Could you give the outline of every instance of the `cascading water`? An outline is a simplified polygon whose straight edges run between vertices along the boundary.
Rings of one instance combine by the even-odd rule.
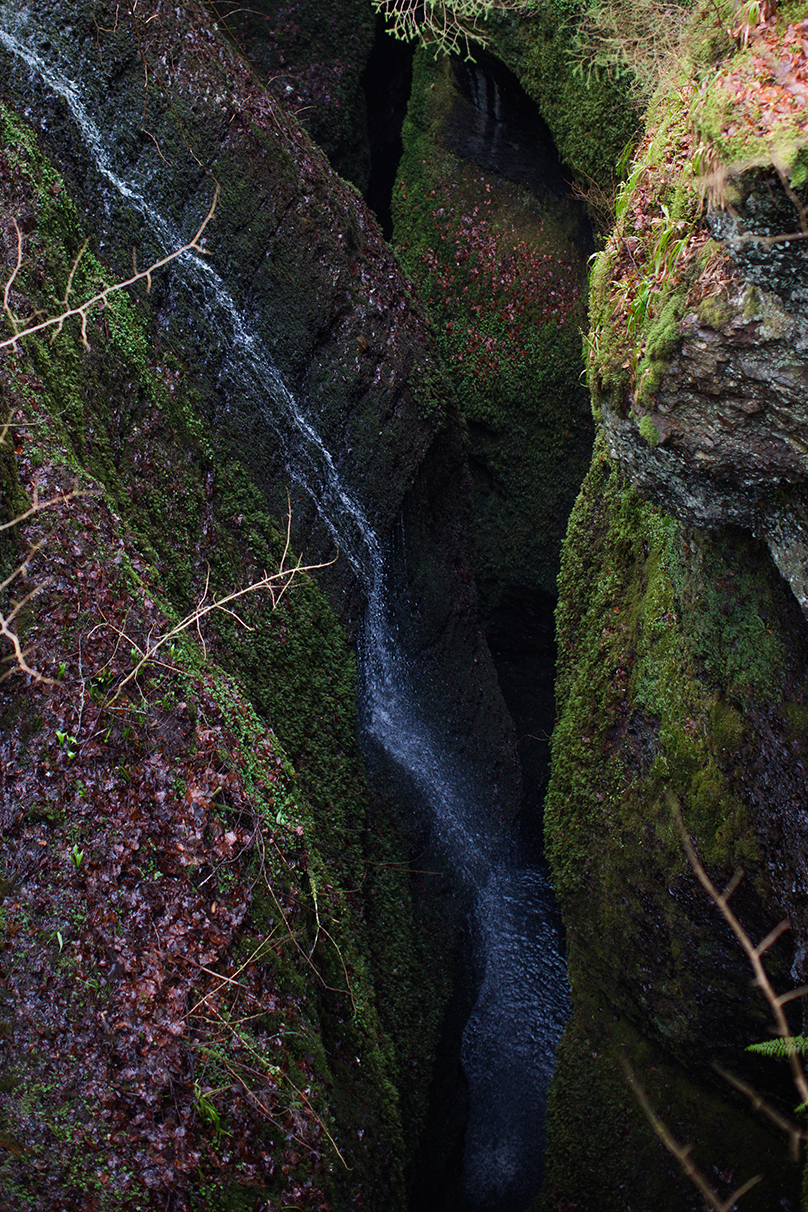
[[[274,365],[265,342],[245,318],[213,265],[189,251],[174,266],[198,299],[199,322],[219,356],[220,376],[255,404],[280,440],[288,473],[309,496],[366,590],[367,606],[360,641],[361,716],[366,745],[402,773],[429,818],[439,849],[470,897],[479,994],[464,1035],[463,1058],[471,1099],[463,1182],[466,1207],[474,1212],[520,1212],[539,1187],[542,1165],[541,1123],[554,1050],[568,1011],[564,968],[549,887],[541,871],[521,865],[508,831],[505,808],[493,804],[474,751],[454,730],[450,716],[425,710],[436,676],[411,644],[402,619],[414,606],[402,603],[395,589],[399,553],[392,538],[378,537],[359,501],[340,477],[336,459]],[[179,230],[160,210],[144,172],[129,171],[112,133],[96,120],[80,82],[81,59],[68,37],[44,36],[27,7],[0,6],[0,42],[50,93],[64,102],[104,188],[136,211],[164,253],[183,244]]]

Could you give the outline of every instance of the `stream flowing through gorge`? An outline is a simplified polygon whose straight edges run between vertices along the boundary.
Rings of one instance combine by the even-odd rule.
[[[463,1036],[462,1061],[471,1099],[463,1168],[463,1205],[470,1212],[522,1212],[540,1186],[543,1163],[543,1115],[556,1046],[569,1011],[564,962],[552,892],[543,870],[524,858],[499,805],[492,804],[472,750],[453,731],[451,720],[424,709],[433,691],[432,676],[410,644],[395,587],[404,544],[377,534],[311,418],[316,412],[309,401],[296,399],[275,366],[263,338],[243,313],[211,262],[189,251],[174,266],[198,300],[197,321],[220,363],[219,379],[256,404],[266,424],[276,430],[289,476],[311,497],[328,529],[365,589],[367,604],[359,642],[360,715],[366,748],[399,772],[427,813],[439,850],[470,901],[469,930],[473,945],[476,999]],[[150,180],[129,169],[114,132],[94,114],[89,92],[82,87],[80,48],[71,43],[70,31],[38,27],[31,7],[4,3],[0,9],[0,42],[41,90],[62,102],[98,176],[102,211],[112,198],[125,200],[165,254],[188,238],[163,212]]]

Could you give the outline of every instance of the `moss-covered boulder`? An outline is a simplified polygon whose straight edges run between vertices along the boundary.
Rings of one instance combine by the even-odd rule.
[[[772,1014],[761,996],[750,991],[749,963],[687,863],[671,809],[677,801],[702,859],[721,888],[739,868],[745,873],[732,905],[755,942],[793,908],[797,945],[801,945],[803,912],[790,892],[802,849],[797,771],[807,744],[802,719],[808,639],[800,612],[763,545],[735,530],[711,536],[687,529],[657,507],[641,501],[600,444],[571,520],[560,581],[558,719],[553,741],[553,774],[546,807],[548,849],[567,928],[575,1016],[560,1056],[551,1120],[550,1193],[586,1203],[603,1182],[598,1207],[623,1207],[628,1196],[649,1209],[678,1169],[660,1148],[624,1081],[619,1060],[624,1053],[646,1086],[652,1081],[663,1117],[677,1139],[693,1142],[701,1167],[726,1166],[739,1182],[765,1168],[766,1184],[748,1206],[769,1207],[776,1197],[792,1198],[799,1175],[786,1165],[787,1140],[776,1136],[713,1074],[716,1062],[774,1098],[790,1098],[774,1066],[750,1065],[743,1048],[768,1036]],[[793,940],[767,953],[767,964],[779,987],[788,986]],[[675,1181],[665,1207],[699,1207],[699,1196],[686,1182]],[[602,1126],[574,1146],[575,1129],[590,1116]],[[581,1048],[593,1059],[591,1088],[583,1079]]]

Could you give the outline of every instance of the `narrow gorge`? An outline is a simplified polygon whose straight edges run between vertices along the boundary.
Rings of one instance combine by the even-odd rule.
[[[0,610],[9,674],[0,684],[0,1211],[381,1209],[414,1212],[697,1212],[707,1188],[745,1210],[803,1207],[799,1097],[786,1063],[744,1051],[775,1029],[744,952],[687,861],[675,814],[719,887],[743,871],[730,903],[754,944],[789,919],[762,957],[778,994],[804,983],[808,564],[805,496],[808,21],[802,5],[648,9],[670,44],[649,70],[633,26],[609,42],[607,14],[628,20],[617,1],[590,11],[566,1],[492,5],[469,58],[392,38],[369,0],[260,0],[255,6],[0,0],[0,247],[3,253]],[[692,1146],[702,1190],[672,1154],[671,1139]],[[803,1030],[800,999],[784,1002],[794,1036]]]

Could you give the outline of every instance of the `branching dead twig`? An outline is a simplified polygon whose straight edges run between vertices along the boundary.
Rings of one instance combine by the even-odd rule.
[[[808,1102],[808,1082],[796,1048],[789,1044],[792,1036],[783,1008],[788,1002],[808,993],[808,986],[780,995],[776,993],[763,963],[763,956],[791,925],[786,919],[772,929],[760,943],[755,944],[729,905],[729,900],[743,878],[741,869],[736,871],[721,893],[706,872],[684,823],[680,805],[673,795],[669,793],[668,802],[692,870],[739,942],[754,972],[754,982],[764,995],[775,1023],[775,1034],[786,1041],[793,1082],[803,1108]],[[654,1132],[678,1163],[686,1177],[696,1186],[711,1212],[732,1212],[743,1195],[761,1180],[760,1174],[749,1180],[723,1200],[690,1157],[691,1146],[680,1144],[654,1109],[636,1077],[627,1058],[621,1056],[621,1063],[628,1083]],[[714,1069],[736,1089],[749,1099],[754,1109],[760,1111],[788,1136],[792,1159],[797,1162],[801,1144],[808,1139],[808,1133],[787,1119],[765,1101],[753,1087],[716,1064]]]
[[[2,315],[13,331],[13,336],[0,340],[0,353],[10,350],[18,352],[20,340],[51,330],[51,340],[58,336],[67,320],[77,316],[81,323],[81,339],[85,348],[90,349],[86,326],[93,308],[103,306],[111,295],[143,281],[151,291],[153,275],[187,252],[193,251],[201,255],[207,255],[201,240],[216,211],[220,190],[217,184],[208,210],[192,239],[139,272],[134,264],[130,278],[113,283],[80,304],[71,307],[70,301],[79,265],[88,245],[86,240],[71,265],[59,314],[35,320],[36,312],[23,321],[14,311],[11,304],[12,289],[24,263],[23,237],[17,220],[12,220],[17,242],[15,260],[3,287],[2,298]],[[3,614],[0,610],[0,635],[12,645],[12,652],[2,660],[13,662],[13,667],[2,674],[0,682],[18,671],[44,683],[53,684],[54,680],[38,672],[29,664],[15,625],[22,611],[45,587],[47,582],[41,582]],[[0,533],[17,526],[39,513],[87,494],[85,490],[75,488],[41,501],[35,486],[30,506],[9,520],[0,524]],[[40,543],[31,547],[23,560],[0,584],[0,595],[27,573],[32,557],[43,547]],[[0,445],[6,440],[12,423],[9,419],[0,428]]]
[[[13,336],[0,341],[0,352],[9,349],[18,350],[20,340],[53,329],[52,338],[58,336],[67,320],[77,316],[81,322],[81,338],[85,349],[90,349],[86,326],[93,308],[102,306],[110,296],[145,281],[147,290],[151,291],[153,275],[191,250],[201,255],[209,255],[201,242],[203,234],[214,217],[221,188],[216,184],[212,200],[205,216],[193,237],[180,247],[160,258],[141,271],[135,270],[129,278],[111,284],[80,304],[70,307],[69,300],[79,263],[87,247],[87,242],[82,246],[71,268],[64,297],[61,301],[63,308],[57,315],[20,327],[21,321],[14,315],[10,305],[10,290],[22,264],[22,236],[18,224],[14,223],[17,239],[16,263],[4,287],[3,300],[3,313],[14,331]]]
[[[138,676],[146,664],[156,661],[159,651],[179,635],[192,629],[196,630],[204,653],[206,648],[200,625],[203,619],[213,612],[218,611],[229,615],[247,631],[254,630],[230,605],[249,595],[265,592],[269,594],[272,605],[272,611],[276,609],[291,586],[302,576],[332,566],[338,558],[338,553],[331,560],[305,565],[299,559],[289,568],[286,563],[291,543],[291,505],[288,506],[285,545],[277,571],[270,573],[265,572],[261,578],[213,601],[207,601],[209,589],[209,572],[201,600],[196,607],[177,624],[153,642],[149,642],[144,649],[120,632],[121,638],[131,640],[134,649],[140,653],[140,658],[130,672],[118,685],[108,704],[112,706],[118,699],[126,686]]]
[[[3,663],[13,662],[12,667],[0,674],[0,683],[15,673],[23,673],[35,680],[47,684],[54,684],[55,679],[46,676],[33,668],[28,662],[28,650],[23,649],[16,625],[21,612],[48,584],[44,581],[34,587],[6,611],[0,610],[0,633],[11,645],[12,651],[2,659]],[[43,501],[39,500],[37,487],[34,486],[31,506],[5,523],[0,524],[0,532],[8,530],[37,514],[61,504],[66,504],[78,497],[86,495],[86,490],[75,488],[68,492],[58,494]],[[0,598],[19,579],[26,575],[32,559],[42,548],[46,541],[42,540],[29,548],[25,557],[0,583]],[[8,434],[10,423],[5,423],[0,434],[0,446]]]
[[[761,1175],[756,1176],[735,1190],[724,1200],[715,1192],[709,1182],[690,1157],[691,1145],[683,1146],[674,1137],[662,1119],[658,1116],[636,1078],[626,1057],[621,1057],[621,1062],[627,1081],[651,1126],[667,1150],[677,1160],[683,1172],[698,1189],[711,1212],[731,1212],[740,1198],[761,1180]]]
[[[775,1034],[787,1040],[792,1034],[783,1009],[784,1005],[801,994],[799,990],[780,995],[775,992],[764,966],[762,957],[784,931],[790,928],[790,923],[786,919],[773,929],[759,944],[755,945],[730,907],[728,901],[744,875],[740,870],[735,873],[723,893],[719,892],[704,868],[684,824],[681,809],[674,797],[670,795],[669,803],[689,861],[697,878],[716,905],[746,954],[754,973],[756,985],[760,988],[770,1008],[775,1024]],[[799,1095],[801,1104],[808,1104],[808,1082],[796,1049],[789,1047],[789,1059],[794,1085]]]

